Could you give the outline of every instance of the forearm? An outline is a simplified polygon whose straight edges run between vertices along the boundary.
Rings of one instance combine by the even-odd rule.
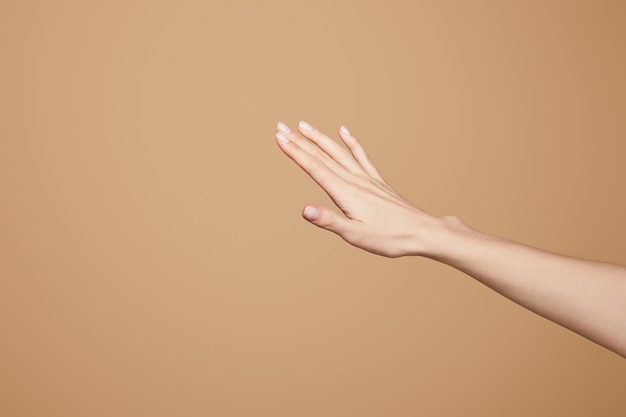
[[[467,274],[506,297],[526,308],[626,357],[626,268],[614,265],[582,260],[559,255],[477,232],[453,217],[440,220],[438,235],[433,239],[435,243],[425,255],[445,263]]]

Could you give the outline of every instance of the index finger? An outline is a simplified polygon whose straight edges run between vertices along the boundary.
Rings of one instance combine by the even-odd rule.
[[[283,152],[299,166],[335,201],[336,198],[347,191],[346,182],[328,167],[318,158],[310,154],[297,144],[289,139],[281,132],[276,133],[277,143]]]

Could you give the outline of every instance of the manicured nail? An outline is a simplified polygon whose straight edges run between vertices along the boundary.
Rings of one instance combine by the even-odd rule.
[[[299,124],[299,128],[305,131],[312,131],[313,129],[313,127],[311,125],[304,121],[300,121]]]
[[[343,126],[340,127],[340,132],[345,135],[350,136],[351,134],[347,127]]]
[[[314,207],[310,206],[306,206],[303,212],[304,217],[308,220],[310,221],[314,221],[320,218],[320,213],[318,209]]]
[[[279,130],[284,133],[290,133],[291,131],[287,125],[281,122],[280,121],[277,125],[278,130]]]
[[[283,133],[279,132],[276,133],[276,138],[284,143],[288,143],[290,141]]]

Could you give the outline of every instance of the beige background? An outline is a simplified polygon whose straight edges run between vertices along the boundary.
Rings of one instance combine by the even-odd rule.
[[[302,118],[332,134],[343,122],[360,138],[389,181],[414,202],[434,214],[455,214],[479,229],[558,252],[626,264],[626,236],[624,180],[626,145],[626,8],[621,1],[416,2],[412,1],[100,1],[4,1],[0,7],[0,415],[9,416],[623,416],[626,411],[626,362],[622,358],[511,303],[450,268],[422,259],[384,259],[361,252],[300,219],[300,210],[308,202],[327,203],[327,198],[274,144],[274,126],[279,119],[293,126]]]

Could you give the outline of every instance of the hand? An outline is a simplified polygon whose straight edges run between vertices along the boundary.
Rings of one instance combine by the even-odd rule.
[[[314,204],[305,206],[302,214],[305,219],[318,226],[336,233],[349,243],[370,252],[389,257],[397,257],[407,255],[428,255],[428,244],[426,237],[441,220],[425,213],[412,205],[391,187],[384,180],[357,139],[343,126],[339,129],[340,137],[346,148],[305,122],[300,122],[298,128],[300,134],[293,132],[283,123],[278,123],[276,136],[278,144],[282,151],[295,162],[319,184],[343,213],[339,214],[329,208]]]
[[[356,138],[343,126],[339,134],[346,148],[303,121],[298,128],[300,133],[292,132],[282,123],[278,124],[276,136],[279,147],[318,183],[342,211],[343,215],[318,205],[307,205],[303,211],[303,217],[315,225],[334,232],[353,245],[371,252],[390,257],[409,255],[422,255],[445,263],[471,276],[499,293],[538,314],[564,326],[626,357],[626,329],[624,325],[626,314],[626,267],[580,260],[551,253],[475,231],[455,217],[434,217],[413,206],[385,182]]]

